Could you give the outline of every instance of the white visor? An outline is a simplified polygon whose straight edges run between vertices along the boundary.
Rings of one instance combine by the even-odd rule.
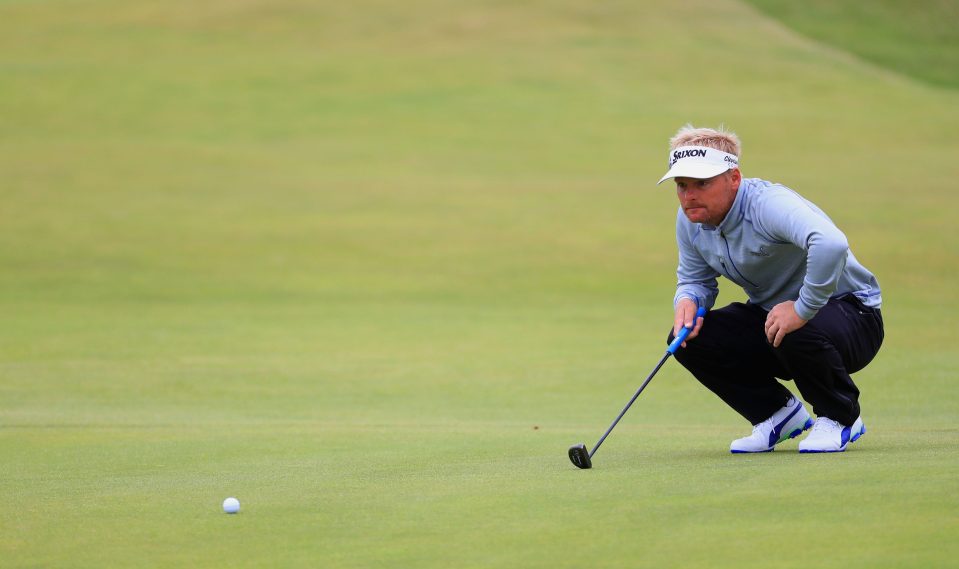
[[[716,176],[733,168],[738,168],[738,158],[734,155],[716,149],[700,146],[683,146],[671,151],[669,155],[669,171],[656,183],[659,184],[670,178],[683,177],[706,179]]]

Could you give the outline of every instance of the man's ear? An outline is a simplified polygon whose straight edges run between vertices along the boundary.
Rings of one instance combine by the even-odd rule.
[[[728,171],[731,180],[734,184],[738,185],[741,183],[742,177],[741,173],[739,168],[733,168]]]

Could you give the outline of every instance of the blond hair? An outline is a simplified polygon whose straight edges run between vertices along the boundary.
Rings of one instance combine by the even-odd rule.
[[[697,128],[687,123],[670,139],[670,151],[682,146],[702,146],[719,150],[740,157],[741,151],[741,142],[735,133],[728,131],[721,125],[719,130],[708,128]]]

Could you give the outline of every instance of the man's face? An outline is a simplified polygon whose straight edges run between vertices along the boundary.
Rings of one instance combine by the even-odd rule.
[[[686,216],[692,223],[704,223],[715,226],[720,224],[730,209],[741,181],[741,175],[738,169],[733,169],[711,178],[702,179],[683,177],[675,178],[677,195]]]

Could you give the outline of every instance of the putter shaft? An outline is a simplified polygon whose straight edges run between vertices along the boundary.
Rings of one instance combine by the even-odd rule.
[[[673,353],[668,350],[646,379],[619,414],[589,453],[590,460],[611,432],[649,383],[655,375]]]
[[[683,327],[670,343],[665,354],[596,444],[590,452],[584,457],[586,450],[583,444],[575,445],[569,449],[569,456],[574,465],[580,468],[591,468],[591,462],[592,458],[611,432],[670,356],[676,353],[691,333],[698,321],[706,315],[707,311],[705,307],[700,306],[697,310],[695,318],[692,325]]]

